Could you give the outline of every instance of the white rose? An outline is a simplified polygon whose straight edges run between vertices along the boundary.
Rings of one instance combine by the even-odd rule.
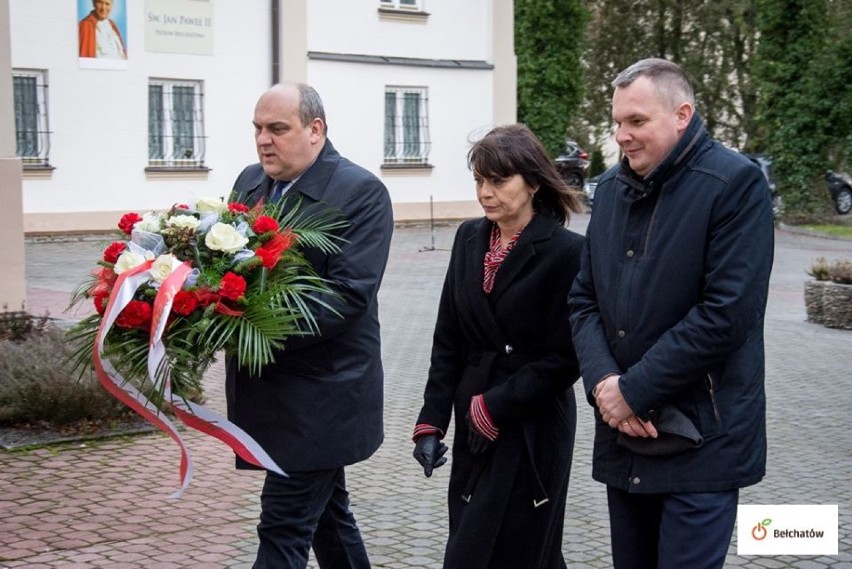
[[[172,272],[174,267],[179,263],[178,259],[172,254],[165,254],[157,257],[150,268],[152,279],[158,283],[162,283]]]
[[[134,227],[134,230],[153,233],[157,233],[160,231],[162,224],[162,218],[160,214],[152,212],[144,214],[142,220],[138,222]]]
[[[196,211],[201,212],[221,213],[227,211],[227,205],[222,198],[216,198],[207,197],[201,198],[196,202]]]
[[[144,263],[146,260],[144,256],[138,253],[126,250],[118,257],[113,269],[116,274],[120,274],[128,270],[130,270]]]
[[[169,218],[164,222],[167,227],[172,227],[182,229],[196,230],[198,227],[200,222],[195,216],[182,214],[180,215],[176,215]]]
[[[241,234],[232,226],[224,223],[218,222],[213,225],[205,237],[205,243],[209,249],[230,253],[234,253],[245,247],[248,242],[247,238]]]

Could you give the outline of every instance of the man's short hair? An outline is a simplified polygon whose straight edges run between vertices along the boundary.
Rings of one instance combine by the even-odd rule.
[[[638,78],[643,76],[648,77],[655,86],[662,101],[673,108],[684,102],[689,102],[694,108],[695,104],[694,92],[688,77],[680,66],[667,60],[658,58],[647,58],[633,64],[618,74],[611,84],[615,88],[628,86]]]
[[[327,134],[327,125],[326,118],[322,101],[317,91],[312,87],[303,83],[297,83],[296,86],[300,95],[299,114],[302,125],[308,125],[313,119],[317,118],[321,119],[325,128],[324,134]]]

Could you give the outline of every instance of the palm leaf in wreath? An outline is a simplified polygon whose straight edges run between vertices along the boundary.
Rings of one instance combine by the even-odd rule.
[[[339,230],[346,228],[349,224],[340,211],[325,204],[319,203],[303,207],[303,198],[298,198],[286,198],[273,206],[271,214],[279,223],[283,227],[290,227],[297,236],[301,247],[316,248],[326,254],[335,254],[340,252],[340,244],[346,240],[338,235]]]

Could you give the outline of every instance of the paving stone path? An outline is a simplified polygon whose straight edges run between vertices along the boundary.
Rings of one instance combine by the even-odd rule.
[[[178,451],[171,439],[159,433],[62,444],[26,451],[0,451],[0,568],[104,568],[117,569],[250,568],[254,553],[261,474],[234,471],[232,453],[219,442],[191,431],[185,434],[196,465],[195,479],[181,500],[167,499],[177,484]],[[840,513],[840,555],[832,556],[737,557],[735,536],[731,545],[727,566],[763,568],[852,568],[852,334],[806,323],[803,299],[805,272],[815,257],[852,258],[852,241],[823,239],[779,230],[766,327],[769,454],[767,478],[740,493],[742,504],[839,504]],[[446,532],[445,492],[449,467],[440,468],[427,480],[411,455],[410,432],[419,407],[427,368],[436,307],[455,226],[407,227],[395,230],[391,259],[380,297],[386,382],[385,415],[386,440],[373,458],[346,470],[353,503],[375,569],[439,569]],[[566,562],[572,568],[610,568],[608,524],[604,488],[590,478],[592,411],[581,405],[563,545]],[[100,252],[99,242],[84,240],[27,243],[28,310],[58,316],[66,306],[69,292],[80,282]],[[206,375],[205,388],[211,407],[224,411],[222,367],[217,365]],[[589,216],[577,216],[577,230],[583,232]]]

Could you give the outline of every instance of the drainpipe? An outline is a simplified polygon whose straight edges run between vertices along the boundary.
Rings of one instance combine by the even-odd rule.
[[[281,33],[280,18],[280,0],[271,0],[271,51],[272,49],[271,58],[272,68],[271,72],[272,84],[277,84],[280,80],[280,37]]]

